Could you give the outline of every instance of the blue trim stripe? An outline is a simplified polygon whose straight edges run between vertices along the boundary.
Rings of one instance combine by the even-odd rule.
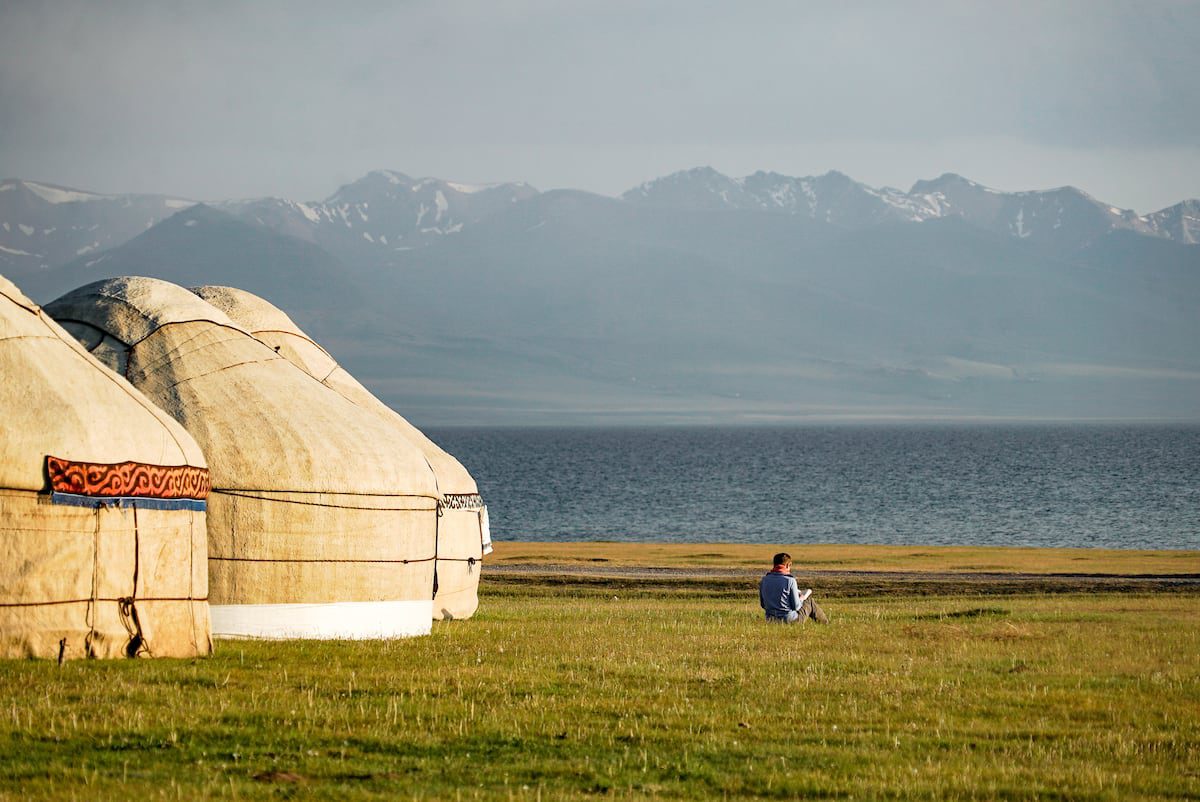
[[[194,499],[164,499],[141,497],[99,497],[57,492],[53,492],[50,497],[53,504],[93,508],[108,507],[136,507],[142,509],[165,510],[177,510],[182,509],[202,512],[206,510],[206,501]]]

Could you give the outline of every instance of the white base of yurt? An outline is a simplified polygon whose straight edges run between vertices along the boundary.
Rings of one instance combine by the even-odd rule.
[[[429,634],[431,630],[432,600],[414,601],[346,602],[306,604],[210,605],[213,637],[279,639],[382,639],[408,637]]]

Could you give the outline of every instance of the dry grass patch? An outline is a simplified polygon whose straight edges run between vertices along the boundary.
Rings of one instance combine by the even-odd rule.
[[[889,546],[879,545],[793,544],[772,546],[741,544],[676,544],[597,541],[591,542],[497,542],[492,562],[501,565],[553,564],[562,565],[605,564],[616,567],[653,567],[768,568],[773,553],[784,550],[794,555],[796,572],[812,570],[942,572],[1052,573],[1181,575],[1200,574],[1200,551],[1176,551],[978,547]]]

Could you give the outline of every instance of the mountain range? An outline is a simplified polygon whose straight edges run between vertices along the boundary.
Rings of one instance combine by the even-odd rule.
[[[930,181],[919,181],[906,193],[890,188],[875,189],[835,171],[818,177],[795,178],[763,171],[743,178],[729,178],[706,166],[658,179],[624,193],[623,198],[631,202],[681,208],[743,209],[773,211],[804,216],[851,228],[862,228],[886,222],[920,222],[955,216],[990,231],[1068,247],[1083,245],[1113,230],[1127,230],[1195,245],[1200,239],[1200,201],[1189,200],[1145,216],[1105,204],[1073,187],[1013,193],[998,192],[950,172]]]
[[[836,172],[801,179],[762,171],[739,179],[699,167],[651,181],[614,198],[569,190],[538,191],[525,184],[472,185],[377,170],[317,203],[270,198],[202,204],[161,196],[104,195],[17,179],[0,182],[0,271],[42,302],[97,277],[127,274],[154,275],[184,284],[233,283],[282,306],[386,401],[421,422],[767,421],[813,418],[1200,418],[1200,202],[1189,200],[1147,215],[1118,209],[1071,187],[1005,194],[952,174],[916,183],[908,192],[867,186]]]
[[[126,241],[179,211],[193,205],[193,201],[154,195],[105,195],[36,182],[9,179],[0,182],[0,271],[15,278],[23,274],[54,269],[78,257],[101,252]]]

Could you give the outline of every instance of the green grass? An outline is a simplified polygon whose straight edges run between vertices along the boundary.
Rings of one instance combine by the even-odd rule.
[[[753,599],[703,595],[628,597],[596,590],[576,596],[564,588],[485,583],[481,611],[473,620],[438,623],[430,637],[385,643],[218,642],[214,658],[194,661],[0,662],[0,797],[16,799],[391,798],[448,799],[662,798],[677,799],[774,797],[1044,799],[1194,798],[1200,794],[1200,598],[1193,594],[826,598],[833,625],[780,627],[762,623]]]

